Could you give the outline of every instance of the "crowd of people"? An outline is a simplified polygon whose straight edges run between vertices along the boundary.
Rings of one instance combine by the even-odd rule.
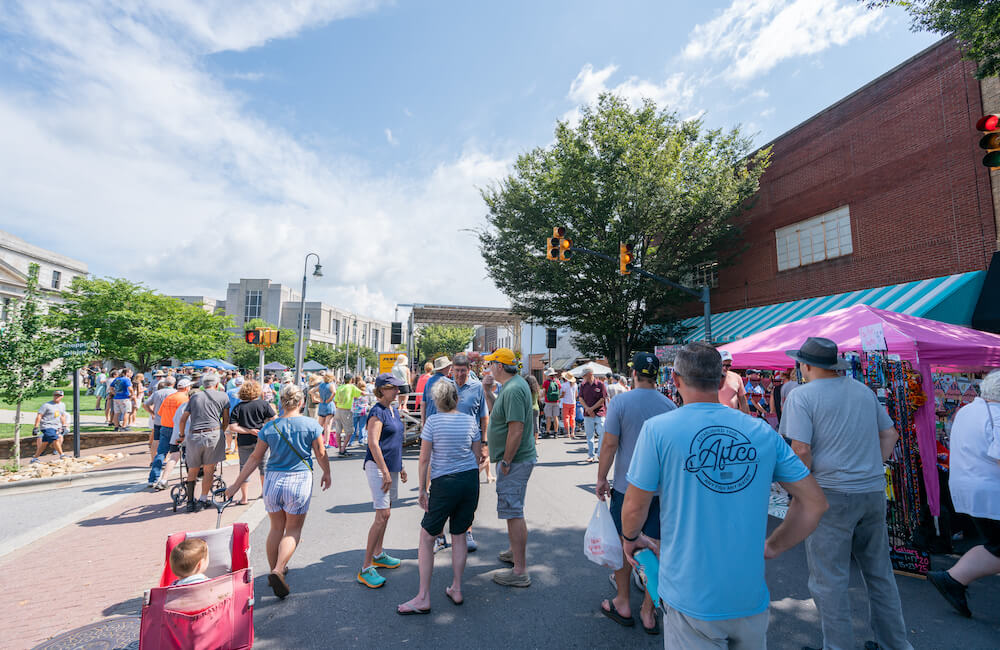
[[[161,490],[183,444],[189,469],[184,481],[191,511],[211,498],[211,476],[228,449],[237,451],[241,469],[226,495],[247,502],[246,482],[257,471],[270,524],[267,545],[269,584],[279,599],[289,595],[287,565],[298,544],[310,503],[317,463],[323,491],[331,485],[329,454],[348,456],[353,443],[365,446],[363,465],[374,511],[356,581],[369,588],[379,589],[401,561],[385,552],[384,539],[401,482],[410,480],[402,459],[407,417],[420,423],[420,450],[415,479],[423,515],[417,540],[419,580],[415,597],[396,606],[399,615],[421,615],[431,611],[430,583],[436,551],[451,547],[452,581],[445,594],[456,606],[465,602],[462,579],[468,553],[478,548],[472,530],[483,484],[496,483],[497,517],[506,524],[508,546],[497,557],[511,567],[492,576],[500,586],[530,587],[525,499],[537,456],[538,438],[587,439],[587,463],[597,463],[596,497],[607,502],[623,547],[623,565],[612,575],[616,593],[598,606],[614,622],[665,636],[666,647],[766,647],[769,599],[764,564],[804,541],[810,590],[818,611],[822,648],[856,648],[848,592],[849,567],[854,559],[864,578],[873,637],[865,647],[910,649],[889,553],[884,465],[899,438],[891,419],[871,389],[842,373],[845,364],[832,340],[811,338],[789,353],[791,370],[765,376],[754,368],[737,375],[731,355],[699,342],[682,347],[665,376],[655,355],[640,351],[630,360],[630,376],[562,373],[546,368],[541,384],[523,372],[514,352],[504,348],[482,358],[485,366],[474,369],[467,354],[430,360],[420,376],[409,371],[405,358],[389,372],[366,378],[313,375],[296,384],[290,375],[256,381],[251,375],[167,371],[154,373],[154,386],[127,371],[109,373],[98,399],[110,397],[112,421],[125,428],[139,405],[152,415],[154,448],[149,485]],[[957,509],[972,516],[984,540],[949,570],[930,572],[929,581],[959,613],[969,616],[967,585],[1000,569],[1000,413],[990,406],[1000,400],[1000,370],[983,380],[981,397],[960,411],[953,426],[952,468],[965,468],[953,477],[951,491]],[[659,555],[659,592],[633,607],[629,585],[636,551],[648,547]],[[767,534],[767,516],[771,487],[776,481],[792,496],[784,521]],[[37,423],[49,438],[66,417],[59,393],[39,412]],[[200,499],[194,498],[199,468],[203,475]]]

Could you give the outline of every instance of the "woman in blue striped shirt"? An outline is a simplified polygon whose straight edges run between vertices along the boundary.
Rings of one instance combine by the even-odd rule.
[[[446,590],[446,595],[456,605],[464,604],[461,581],[466,562],[467,552],[466,532],[472,525],[479,498],[478,461],[481,443],[478,425],[474,417],[457,411],[458,396],[455,384],[449,380],[441,380],[434,385],[431,394],[439,411],[428,418],[421,432],[421,445],[418,476],[420,481],[419,504],[426,511],[421,523],[418,556],[420,582],[418,594],[411,600],[398,606],[397,612],[402,615],[430,613],[429,591],[434,559],[433,546],[435,538],[442,534],[446,520],[450,522],[449,526],[452,537],[453,582]],[[431,481],[429,495],[427,488],[428,475]]]

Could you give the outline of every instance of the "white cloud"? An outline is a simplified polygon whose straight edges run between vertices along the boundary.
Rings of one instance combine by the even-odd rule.
[[[591,63],[586,63],[571,84],[567,97],[577,106],[562,116],[571,123],[577,123],[581,115],[579,106],[594,103],[601,93],[610,91],[628,100],[631,105],[637,106],[645,99],[652,99],[660,108],[685,111],[690,107],[698,85],[685,74],[678,72],[669,75],[660,83],[641,79],[636,76],[632,76],[615,86],[609,86],[608,81],[618,71],[618,66],[611,64],[596,71]]]
[[[412,179],[370,174],[363,163],[345,156],[322,157],[281,129],[249,114],[240,98],[207,72],[199,59],[205,51],[251,47],[369,7],[365,2],[217,3],[208,8],[201,3],[65,2],[32,0],[0,15],[0,29],[17,33],[38,76],[27,91],[0,90],[0,149],[19,154],[0,157],[0,220],[38,244],[89,262],[93,271],[139,280],[167,293],[224,297],[227,283],[242,277],[266,277],[298,287],[303,256],[313,250],[321,255],[326,277],[310,284],[309,297],[387,319],[395,302],[506,303],[485,275],[475,239],[463,230],[483,224],[485,209],[477,189],[505,172],[510,159],[471,148],[456,159],[442,161],[426,179]]]
[[[254,82],[259,81],[265,78],[265,74],[261,72],[235,72],[228,75],[231,78],[243,81],[249,81]]]
[[[386,139],[389,144],[394,146],[398,145],[398,141],[393,135],[391,129],[387,128],[384,131]]]
[[[682,54],[683,60],[725,65],[723,76],[734,82],[745,82],[770,70],[781,61],[799,56],[816,54],[835,45],[843,45],[855,38],[879,29],[882,23],[881,12],[868,10],[864,4],[851,0],[736,0],[713,19],[694,28]]]

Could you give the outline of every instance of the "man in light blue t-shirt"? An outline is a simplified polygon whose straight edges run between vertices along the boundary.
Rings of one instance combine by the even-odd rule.
[[[622,512],[622,533],[626,558],[641,548],[657,548],[641,532],[653,496],[660,498],[659,596],[663,602],[665,646],[682,648],[765,647],[769,600],[764,563],[802,541],[817,525],[827,506],[822,490],[792,450],[766,422],[720,404],[718,394],[724,379],[720,354],[705,343],[692,343],[678,351],[672,377],[685,406],[652,418],[643,425],[627,475],[628,486]],[[765,535],[771,482],[778,481],[794,498],[784,521],[769,537]]]

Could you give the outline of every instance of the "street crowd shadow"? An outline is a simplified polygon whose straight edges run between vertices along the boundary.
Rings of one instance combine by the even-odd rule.
[[[387,583],[380,589],[369,589],[355,580],[365,553],[361,547],[324,555],[320,561],[301,567],[293,563],[287,579],[293,593],[283,602],[272,596],[264,575],[255,579],[257,640],[261,647],[383,647],[402,643],[415,648],[475,645],[482,648],[519,647],[591,648],[612,645],[653,648],[662,646],[662,638],[646,636],[639,628],[626,629],[610,621],[598,612],[600,601],[611,593],[607,571],[585,560],[582,553],[583,528],[532,529],[529,533],[528,560],[533,585],[526,589],[507,588],[493,583],[492,573],[510,566],[497,560],[497,553],[508,546],[507,534],[499,529],[473,526],[479,550],[469,554],[463,584],[464,605],[456,608],[445,596],[445,588],[452,582],[451,549],[437,553],[430,591],[432,612],[426,616],[398,617],[395,607],[417,594],[419,574],[416,566],[418,530],[413,531],[414,548],[385,550],[406,562],[396,570],[380,570]],[[337,612],[334,618],[316,616],[317,612]],[[633,598],[638,607],[638,591]]]
[[[148,505],[141,505],[130,508],[117,515],[110,517],[99,517],[82,520],[76,524],[80,526],[89,527],[111,525],[120,525],[148,521],[168,516],[174,516],[180,512],[174,513],[172,503],[160,503]]]

